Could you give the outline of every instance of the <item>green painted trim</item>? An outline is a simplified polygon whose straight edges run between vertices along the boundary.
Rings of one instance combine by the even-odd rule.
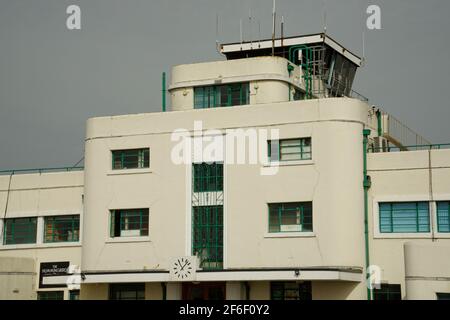
[[[369,129],[363,129],[363,177],[364,199],[364,224],[365,246],[365,253],[366,275],[367,296],[367,300],[372,300],[372,290],[367,285],[368,274],[367,271],[370,265],[369,242],[368,214],[368,191],[370,187],[370,181],[367,175],[367,153],[368,137],[371,132]]]

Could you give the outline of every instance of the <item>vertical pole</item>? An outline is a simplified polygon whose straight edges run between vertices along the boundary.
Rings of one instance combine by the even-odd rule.
[[[363,132],[363,176],[364,198],[364,222],[365,244],[365,253],[366,275],[367,296],[367,300],[372,300],[372,290],[369,286],[369,284],[367,281],[369,276],[368,269],[370,265],[369,250],[369,240],[368,217],[368,191],[371,184],[367,174],[367,151],[368,137],[371,131],[368,129],[364,129]]]
[[[166,74],[164,71],[162,74],[162,112],[166,112]]]
[[[273,21],[272,38],[272,56],[274,56],[275,38],[276,19],[276,0],[273,0],[273,16],[272,14]]]

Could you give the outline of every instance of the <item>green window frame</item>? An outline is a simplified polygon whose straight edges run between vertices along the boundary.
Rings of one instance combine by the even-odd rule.
[[[269,162],[291,161],[310,160],[312,159],[312,154],[311,137],[305,137],[303,138],[286,139],[278,140],[268,140],[268,156]]]
[[[109,300],[145,300],[145,283],[116,283],[109,285]]]
[[[430,211],[428,202],[384,202],[379,204],[379,227],[380,233],[426,233],[430,232]]]
[[[212,164],[204,163],[197,164],[193,164],[193,184],[194,192],[204,192],[223,191],[223,163],[210,163]]]
[[[226,107],[242,105],[249,105],[249,82],[244,82],[242,83],[234,83],[222,85],[214,85],[210,86],[194,87],[194,109],[201,109],[221,107]]]
[[[112,151],[112,166],[113,170],[130,169],[134,169],[149,168],[149,162],[150,152],[149,148],[141,148],[139,149],[115,150]]]
[[[374,300],[402,300],[401,293],[401,285],[399,284],[381,284],[379,289],[373,289],[373,294]]]
[[[192,249],[193,255],[197,255],[200,259],[200,267],[206,270],[215,270],[223,268],[223,206],[195,206],[192,208],[193,212],[193,219],[192,224],[193,234]]]
[[[26,218],[10,218],[4,220],[3,243],[4,245],[23,244],[29,244],[36,243],[37,227],[37,217],[28,217]]]
[[[148,236],[149,232],[149,208],[145,208],[141,209],[130,209],[110,210],[110,238],[121,237],[133,237]]]
[[[271,294],[271,300],[305,300],[307,301],[312,300],[312,286],[310,281],[306,281],[301,283],[293,282],[271,282],[270,290]]]
[[[78,215],[69,215],[67,216],[53,216],[44,218],[44,243],[65,242],[79,242],[80,216]]]
[[[294,202],[292,203],[272,203],[268,204],[269,212],[269,233],[292,232],[313,232],[312,203],[313,202]]]
[[[437,213],[437,220],[438,232],[443,233],[449,233],[450,231],[450,201],[440,201],[436,203]]]
[[[64,291],[39,291],[37,294],[37,300],[64,300]]]

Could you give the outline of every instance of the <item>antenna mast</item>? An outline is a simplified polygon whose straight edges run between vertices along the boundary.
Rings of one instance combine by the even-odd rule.
[[[275,46],[275,31],[276,23],[275,25],[276,19],[276,0],[273,0],[273,12],[272,16],[273,20],[272,37],[272,56],[274,56]]]

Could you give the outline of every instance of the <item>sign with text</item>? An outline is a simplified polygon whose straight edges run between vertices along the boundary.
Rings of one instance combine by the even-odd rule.
[[[69,261],[66,261],[62,262],[52,262],[40,263],[39,284],[39,288],[50,288],[61,287],[61,285],[44,285],[43,282],[43,277],[50,276],[67,275],[68,270],[70,263]]]

